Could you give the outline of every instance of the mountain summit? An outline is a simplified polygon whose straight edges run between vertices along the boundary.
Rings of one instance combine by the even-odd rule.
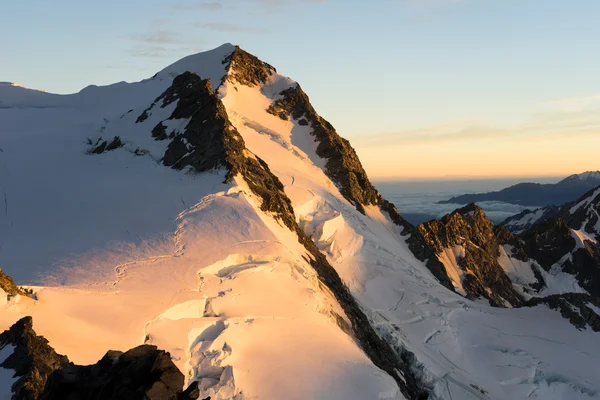
[[[493,226],[482,210],[472,204],[440,220],[413,228],[372,185],[353,147],[315,110],[300,85],[242,48],[228,44],[184,58],[141,82],[88,87],[75,94],[63,96],[26,91],[16,96],[0,92],[2,127],[0,180],[5,199],[0,232],[0,262],[7,276],[0,321],[5,331],[0,357],[7,374],[0,374],[1,396],[13,396],[34,367],[52,365],[34,380],[39,398],[71,394],[99,395],[95,388],[110,382],[127,382],[134,398],[157,398],[155,387],[173,398],[258,399],[350,399],[543,398],[592,396],[600,392],[594,366],[598,357],[596,282],[586,283],[596,250],[587,198],[573,208],[572,222],[555,221],[549,228],[519,236]],[[38,365],[14,354],[31,351],[10,339],[22,331],[48,355]],[[138,380],[147,367],[157,372],[147,379]],[[578,233],[590,236],[571,245]],[[530,243],[546,247],[541,256]],[[79,376],[93,376],[86,387]]]

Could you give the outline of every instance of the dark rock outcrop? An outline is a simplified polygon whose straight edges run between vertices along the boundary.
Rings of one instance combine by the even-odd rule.
[[[181,397],[184,383],[184,376],[172,362],[169,354],[150,345],[141,345],[124,353],[117,351],[109,351],[98,363],[88,366],[79,366],[71,364],[61,369],[54,371],[47,381],[44,391],[38,400],[67,400],[84,399],[95,400],[114,399],[175,400]]]
[[[37,335],[33,328],[32,317],[24,317],[13,325],[10,329],[0,334],[0,348],[7,346],[14,346],[13,352],[0,364],[2,368],[13,370],[17,379],[12,388],[13,400],[73,400],[77,399],[100,400],[183,400],[194,399],[198,397],[197,385],[192,385],[183,392],[184,377],[171,360],[169,353],[159,350],[155,346],[145,345],[139,346],[124,353],[117,351],[110,351],[95,365],[79,366],[69,362],[68,357],[56,353],[45,338]]]
[[[537,225],[528,231],[521,235],[524,249],[529,258],[536,260],[545,270],[549,270],[552,265],[556,263],[564,256],[573,250],[576,245],[576,240],[572,237],[570,229],[561,218],[554,218]]]
[[[12,387],[13,398],[37,400],[42,393],[48,377],[56,370],[64,368],[69,364],[67,357],[56,353],[45,338],[37,335],[33,329],[32,317],[24,317],[13,325],[10,329],[0,334],[0,348],[9,345],[14,346],[14,352],[3,361],[0,367],[15,371],[15,377],[19,377]]]
[[[89,150],[89,154],[101,154],[110,151],[115,150],[123,146],[121,139],[116,135],[110,142],[105,140],[103,142],[102,138],[98,139],[95,145]]]
[[[507,302],[512,306],[518,306],[523,302],[523,298],[515,289],[498,262],[499,252],[499,243],[494,231],[494,225],[487,217],[482,209],[472,204],[443,217],[440,221],[434,220],[417,226],[409,241],[409,247],[420,260],[428,260],[427,266],[442,284],[452,290],[452,284],[438,256],[442,254],[445,249],[460,246],[464,249],[464,256],[458,260],[459,267],[463,269],[464,273],[462,284],[468,298],[475,299],[481,297],[487,298],[491,305],[499,307],[505,307]]]

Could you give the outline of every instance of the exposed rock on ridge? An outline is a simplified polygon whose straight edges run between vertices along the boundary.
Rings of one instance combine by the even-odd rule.
[[[269,76],[276,72],[275,68],[269,64],[262,61],[253,55],[243,50],[238,46],[236,46],[234,51],[227,57],[223,60],[223,64],[227,64],[227,75],[222,79],[240,83],[247,86],[256,86],[262,83],[264,83]]]
[[[292,118],[302,125],[309,125],[313,128],[311,132],[318,144],[316,151],[317,155],[326,160],[325,172],[338,186],[342,195],[362,213],[365,213],[364,205],[377,205],[384,211],[388,213],[394,223],[404,228],[403,233],[407,234],[413,227],[398,212],[393,204],[384,199],[371,183],[354,149],[349,141],[339,136],[332,125],[318,114],[311,105],[308,97],[298,84],[293,87],[280,92],[281,99],[277,100],[268,108],[268,112],[285,120]]]
[[[31,289],[27,289],[16,285],[11,277],[3,272],[0,267],[0,288],[9,296],[22,295],[26,296],[31,297],[33,293]]]

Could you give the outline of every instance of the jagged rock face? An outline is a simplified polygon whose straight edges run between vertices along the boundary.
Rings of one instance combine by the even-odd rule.
[[[213,90],[210,80],[205,80],[192,73],[187,72],[176,77],[170,87],[156,99],[152,106],[139,117],[138,122],[146,119],[147,111],[160,102],[162,108],[178,100],[177,106],[168,119],[190,119],[183,132],[173,132],[168,135],[162,121],[157,124],[152,131],[152,136],[157,140],[171,139],[162,161],[165,165],[178,169],[190,167],[199,172],[221,167],[232,167],[228,161],[228,154],[239,154],[244,148],[241,138],[230,124],[224,107]]]
[[[524,305],[532,307],[537,305],[544,304],[555,310],[558,310],[564,318],[569,320],[574,326],[581,330],[585,329],[589,327],[596,332],[600,332],[600,317],[590,305],[600,309],[600,298],[580,293],[565,293],[567,294],[553,295],[541,298],[533,298],[527,301]]]
[[[77,399],[134,399],[177,400],[181,394],[184,383],[184,377],[171,360],[169,353],[159,350],[155,346],[141,345],[126,352],[110,351],[95,365],[85,366],[69,365],[62,369],[56,370],[48,379],[44,392],[39,398],[40,400]]]
[[[446,271],[446,268],[443,263],[439,260],[434,240],[428,238],[430,233],[423,223],[414,229],[407,241],[410,249],[417,259],[425,263],[427,267],[441,284],[450,290],[455,291],[454,286]]]
[[[15,346],[14,351],[0,366],[7,369],[14,370],[19,379],[12,386],[13,399],[38,399],[42,392],[49,376],[56,370],[64,368],[69,364],[67,357],[56,353],[45,338],[37,335],[33,329],[32,317],[25,317],[14,324],[11,328],[0,335],[0,345],[3,349],[7,344]]]
[[[42,400],[67,400],[71,399],[108,400],[143,400],[164,400],[171,399],[186,400],[198,397],[195,384],[183,392],[184,377],[171,360],[169,353],[159,350],[155,346],[145,345],[139,346],[124,353],[117,351],[110,351],[95,365],[79,366],[69,362],[68,357],[56,353],[45,338],[37,335],[33,328],[32,317],[24,317],[0,335],[0,348],[10,345],[14,346],[14,351],[0,365],[3,368],[14,370],[18,379],[12,386],[13,399]]]
[[[468,298],[475,299],[481,297],[487,298],[492,306],[505,307],[507,302],[512,306],[517,306],[521,304],[523,299],[514,289],[510,280],[506,275],[498,262],[499,250],[499,243],[494,232],[494,227],[481,208],[471,204],[444,217],[439,221],[435,220],[419,225],[409,240],[410,248],[418,258],[431,260],[437,257],[438,261],[430,261],[427,265],[443,284],[448,287],[452,285],[446,271],[446,267],[441,261],[441,255],[447,249],[459,246],[464,249],[464,256],[457,260],[459,266],[463,271],[462,285]]]

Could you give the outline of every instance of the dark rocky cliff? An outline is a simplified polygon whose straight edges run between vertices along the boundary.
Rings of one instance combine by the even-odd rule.
[[[0,366],[13,371],[17,379],[11,388],[12,398],[16,400],[74,400],[78,399],[101,400],[183,400],[193,399],[194,385],[183,392],[184,377],[171,360],[169,353],[159,350],[155,346],[143,345],[125,352],[109,351],[97,364],[81,367],[70,362],[67,357],[56,353],[45,338],[37,335],[33,328],[32,317],[25,317],[14,324],[11,328],[0,335],[0,348],[7,346],[14,346],[13,351]]]

